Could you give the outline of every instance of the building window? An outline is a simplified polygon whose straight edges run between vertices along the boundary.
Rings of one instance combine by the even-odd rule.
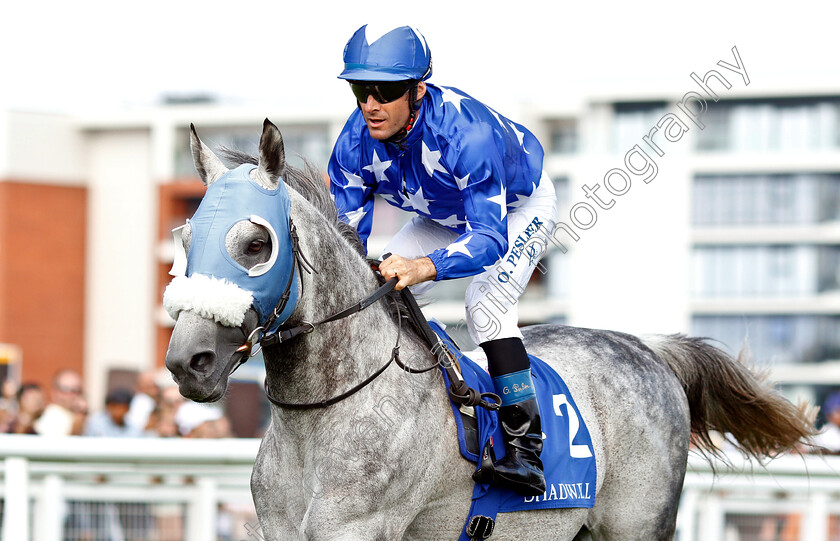
[[[575,119],[557,119],[549,122],[549,153],[554,154],[566,155],[578,152],[579,148],[577,123]]]
[[[692,297],[700,299],[727,298],[773,298],[810,296],[836,289],[838,281],[836,267],[832,268],[840,259],[840,246],[791,245],[721,245],[717,246],[697,246],[692,249]]]
[[[650,102],[615,103],[613,107],[614,113],[613,150],[616,152],[625,153],[635,145],[641,143],[643,137],[649,134],[663,116],[668,112],[666,102]]]
[[[840,316],[818,316],[812,315],[790,316],[778,316],[758,315],[749,317],[733,316],[695,316],[692,320],[691,334],[712,338],[719,342],[719,346],[732,355],[737,355],[741,348],[747,347],[757,365],[808,363],[837,359],[840,354]]]
[[[692,210],[692,225],[704,227],[716,226],[813,224],[836,220],[840,211],[840,174],[833,174],[719,175],[698,175],[693,179]]]
[[[571,197],[570,177],[563,175],[552,177],[556,196],[557,206],[558,209],[562,209],[569,205]]]
[[[702,118],[705,128],[698,133],[696,141],[697,150],[704,151],[761,152],[782,150],[789,151],[835,149],[840,146],[840,97],[818,97],[814,98],[789,98],[750,100],[734,100],[708,104],[708,109]]]

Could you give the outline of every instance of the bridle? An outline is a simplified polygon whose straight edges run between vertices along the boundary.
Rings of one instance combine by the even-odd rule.
[[[243,355],[230,372],[231,374],[249,358],[255,356],[265,347],[287,342],[301,335],[310,333],[323,324],[339,320],[361,311],[372,305],[393,291],[399,279],[395,277],[384,283],[372,293],[353,305],[316,322],[304,321],[293,327],[285,328],[281,325],[272,330],[278,317],[284,310],[291,296],[291,289],[294,285],[294,271],[293,271],[277,304],[264,322],[253,330],[248,336],[245,343],[235,351]],[[369,384],[380,375],[394,362],[403,370],[412,374],[418,374],[430,371],[441,365],[439,361],[426,368],[416,369],[404,364],[399,357],[399,351],[402,332],[402,318],[399,314],[399,308],[396,300],[392,299],[397,310],[398,332],[395,344],[387,362],[362,382],[342,393],[331,398],[315,402],[305,403],[296,403],[284,402],[272,396],[266,379],[264,389],[268,400],[279,407],[287,409],[306,409],[325,408],[341,401],[356,393]],[[304,270],[308,273],[318,272],[305,257],[299,247],[299,238],[294,225],[290,218],[290,233],[294,261],[299,274]],[[255,344],[260,346],[252,351]]]
[[[406,288],[400,291],[411,319],[419,329],[437,360],[432,365],[418,369],[404,364],[399,357],[400,342],[402,333],[402,317],[396,298],[392,300],[397,311],[398,331],[396,341],[388,361],[363,381],[344,392],[331,398],[307,403],[292,403],[282,401],[271,395],[267,378],[263,388],[270,403],[282,408],[300,410],[325,408],[335,404],[358,392],[377,378],[394,362],[404,371],[410,374],[422,374],[439,367],[444,367],[450,381],[449,396],[454,402],[470,406],[478,406],[497,411],[502,400],[494,393],[479,393],[468,386],[454,369],[455,357],[430,328],[410,291]],[[296,228],[289,218],[290,234],[295,265],[280,300],[266,320],[249,334],[245,343],[235,351],[243,356],[231,370],[231,374],[249,358],[255,355],[265,347],[287,342],[301,335],[310,333],[323,324],[339,320],[359,312],[374,304],[393,291],[400,277],[393,277],[357,303],[314,323],[305,321],[291,328],[284,328],[281,323],[276,329],[272,329],[278,317],[283,311],[291,296],[291,289],[294,284],[295,266],[299,274],[304,270],[308,273],[318,272],[305,257],[300,249]],[[378,269],[378,261],[369,261],[373,269]],[[257,350],[252,352],[254,344],[259,344]]]

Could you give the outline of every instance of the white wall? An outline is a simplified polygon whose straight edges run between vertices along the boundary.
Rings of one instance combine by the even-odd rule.
[[[92,132],[87,133],[87,155],[89,187],[88,243],[86,287],[85,358],[86,384],[92,410],[100,408],[105,389],[107,370],[116,367],[142,370],[152,366],[155,337],[153,316],[156,285],[154,242],[158,216],[155,187],[151,179],[150,143],[148,130],[124,130],[120,131]]]
[[[8,125],[10,112],[0,110],[0,177],[5,176],[8,169],[9,150],[8,145],[9,129]]]
[[[82,136],[71,117],[63,115],[20,112],[13,111],[0,113],[0,171],[0,177],[39,182],[46,182],[58,184],[82,185],[85,179],[84,162],[82,148]]]

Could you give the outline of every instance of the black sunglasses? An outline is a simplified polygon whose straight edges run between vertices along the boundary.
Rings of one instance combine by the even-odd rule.
[[[410,80],[406,81],[384,82],[373,83],[361,81],[349,81],[351,89],[359,103],[367,103],[368,96],[372,95],[375,100],[381,104],[386,104],[394,101],[402,97],[410,88],[416,84],[416,81]]]

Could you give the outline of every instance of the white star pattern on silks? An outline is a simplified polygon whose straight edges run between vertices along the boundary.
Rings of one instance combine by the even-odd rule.
[[[456,213],[444,219],[433,219],[438,223],[444,226],[450,227],[454,227],[460,224],[466,223],[464,222],[466,221],[458,219]]]
[[[441,153],[439,150],[431,151],[427,146],[425,142],[422,142],[422,154],[421,161],[427,173],[431,178],[436,170],[445,173],[449,173],[444,167],[440,165],[440,159]]]
[[[506,128],[506,123],[505,123],[497,112],[491,108],[488,108],[491,113],[496,119],[500,125],[504,128]]]
[[[491,197],[487,200],[500,205],[500,219],[504,219],[507,213],[506,190],[505,186],[501,184],[501,191],[499,195]]]
[[[382,198],[392,203],[401,208],[403,204],[404,199],[395,195],[389,194],[381,194]]]
[[[461,113],[461,107],[460,102],[468,97],[459,94],[450,88],[446,87],[441,87],[442,91],[442,98],[441,107],[444,107],[447,102],[453,104],[456,108],[459,114]]]
[[[391,160],[383,161],[380,160],[375,150],[374,149],[372,163],[369,165],[362,168],[372,172],[378,181],[387,182],[389,178],[385,175],[385,171],[389,168],[392,162]]]
[[[473,257],[466,245],[471,240],[472,236],[471,234],[462,241],[451,243],[447,248],[447,256],[450,256],[454,253],[461,253],[466,255],[471,258]]]
[[[468,173],[467,175],[461,178],[455,177],[453,174],[453,178],[454,178],[459,189],[459,191],[463,191],[466,188],[470,174]]]
[[[530,154],[529,153],[526,148],[525,150],[524,142],[524,138],[525,134],[517,129],[516,125],[512,123],[511,126],[514,132],[515,133],[520,145],[522,146],[523,150],[526,154]]]
[[[414,209],[422,212],[429,215],[429,202],[423,196],[422,187],[420,187],[416,193],[412,194],[410,192],[402,196],[407,203]]]
[[[348,223],[352,227],[357,227],[360,222],[367,212],[363,208],[359,208],[359,209],[345,213]]]
[[[342,175],[343,174],[347,181],[346,187],[351,187],[365,189],[361,176],[353,174],[341,168]]]
[[[508,204],[508,206],[512,207],[513,208],[518,208],[529,200],[529,197],[521,194],[516,194],[517,200]]]

